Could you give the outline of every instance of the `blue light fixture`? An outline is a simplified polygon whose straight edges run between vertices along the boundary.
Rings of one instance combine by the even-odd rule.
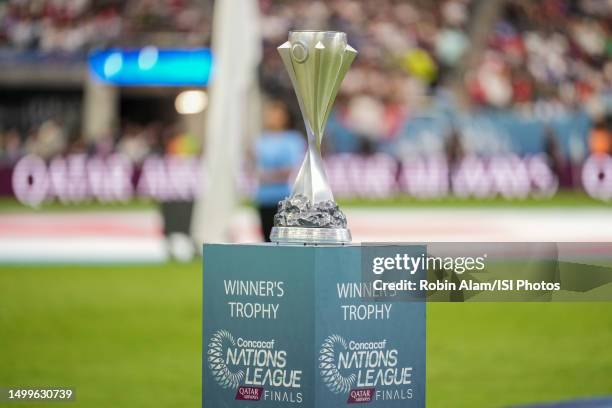
[[[150,46],[140,49],[132,50],[110,49],[95,51],[88,58],[90,72],[94,77],[104,82],[121,86],[204,86],[208,84],[212,67],[212,54],[209,48],[185,49],[160,49]]]

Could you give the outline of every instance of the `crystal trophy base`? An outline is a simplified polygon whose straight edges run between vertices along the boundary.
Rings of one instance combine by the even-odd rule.
[[[339,228],[287,227],[273,227],[270,236],[271,241],[277,243],[310,243],[314,244],[318,243],[323,244],[342,244],[351,242],[351,232],[347,229]]]

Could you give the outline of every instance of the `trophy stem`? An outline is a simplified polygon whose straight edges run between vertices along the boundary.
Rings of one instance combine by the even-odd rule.
[[[319,151],[309,139],[308,148],[305,157],[295,181],[292,192],[292,196],[300,194],[305,196],[313,204],[325,201],[335,201],[325,173],[323,162]]]

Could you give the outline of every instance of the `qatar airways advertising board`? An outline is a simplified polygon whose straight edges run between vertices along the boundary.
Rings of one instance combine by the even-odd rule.
[[[417,156],[400,161],[388,154],[378,153],[371,155],[343,154],[328,156],[325,160],[326,172],[335,196],[341,199],[365,198],[370,199],[382,199],[402,195],[425,199],[449,196],[483,198],[502,197],[507,199],[546,198],[554,196],[563,185],[543,154],[520,156],[512,154],[485,157],[467,156],[458,163],[449,163],[443,155]],[[75,204],[94,201],[102,203],[118,203],[136,199],[152,199],[158,201],[191,201],[206,184],[207,178],[200,161],[192,157],[152,156],[135,165],[119,153],[104,157],[75,154],[46,160],[33,155],[23,157],[13,165],[0,167],[0,196],[12,196],[25,205],[34,206],[53,201],[69,204]],[[612,199],[612,156],[590,156],[579,166],[571,169],[572,187],[584,190],[590,197],[606,201]],[[258,183],[251,172],[240,171],[236,183],[243,197],[252,197]]]

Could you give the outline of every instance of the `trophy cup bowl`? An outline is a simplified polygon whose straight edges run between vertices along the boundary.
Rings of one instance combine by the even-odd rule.
[[[347,227],[346,218],[335,201],[324,170],[321,154],[321,144],[326,123],[342,81],[357,53],[347,42],[346,33],[331,31],[291,31],[287,42],[278,47],[279,54],[289,75],[296,94],[307,132],[308,148],[294,185],[291,196],[280,202],[270,237],[272,242],[283,243],[347,243],[351,241],[351,235]]]

